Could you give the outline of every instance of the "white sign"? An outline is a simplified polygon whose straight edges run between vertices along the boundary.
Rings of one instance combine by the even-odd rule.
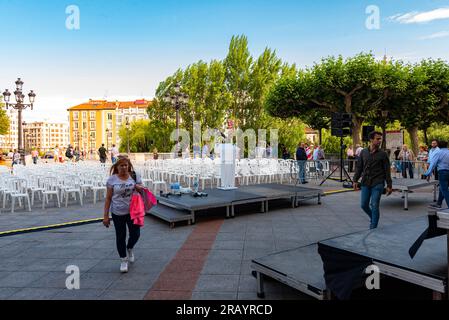
[[[392,150],[391,151],[392,155],[397,148],[398,147],[402,147],[403,143],[403,131],[401,130],[395,130],[393,131],[386,131],[386,149]]]

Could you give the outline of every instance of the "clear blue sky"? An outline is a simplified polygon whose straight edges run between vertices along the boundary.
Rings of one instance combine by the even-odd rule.
[[[230,38],[234,35],[244,34],[249,38],[251,52],[256,56],[267,46],[275,50],[283,60],[302,66],[310,65],[324,56],[342,54],[346,56],[363,51],[372,51],[377,56],[383,56],[385,49],[388,56],[413,62],[426,57],[449,59],[449,1],[387,0],[316,0],[312,1],[290,0],[267,1],[263,0],[182,0],[147,1],[127,0],[0,0],[0,59],[2,66],[0,73],[0,89],[11,88],[16,77],[21,76],[25,82],[25,89],[35,89],[38,95],[36,110],[26,115],[30,119],[51,118],[65,120],[66,108],[80,101],[106,96],[110,99],[139,97],[152,98],[158,83],[179,68],[200,60],[221,59],[225,57]],[[71,31],[66,28],[66,8],[71,4],[80,8],[80,30]],[[380,10],[380,30],[369,30],[364,26],[368,15],[364,11],[370,5],[377,5]]]

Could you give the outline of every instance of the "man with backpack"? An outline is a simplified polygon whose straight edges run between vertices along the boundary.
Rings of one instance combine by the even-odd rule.
[[[101,144],[103,145],[99,148],[98,152],[100,157],[100,162],[102,163],[106,163],[107,155],[107,151],[105,147],[104,148],[104,144]]]

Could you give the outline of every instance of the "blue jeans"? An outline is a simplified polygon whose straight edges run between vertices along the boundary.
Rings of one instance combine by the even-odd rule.
[[[440,191],[443,195],[447,205],[448,205],[449,208],[449,170],[439,170],[438,173],[440,189]]]
[[[302,160],[298,160],[297,162],[298,168],[298,181],[299,179],[300,183],[304,183],[306,181],[305,176],[305,171],[306,161]]]
[[[117,158],[115,157],[111,157],[112,164],[115,164],[117,162]]]
[[[379,211],[380,200],[384,189],[384,184],[380,184],[370,187],[361,185],[361,207],[364,211],[370,218],[371,222],[370,225],[370,229],[374,229],[377,228],[380,216]]]

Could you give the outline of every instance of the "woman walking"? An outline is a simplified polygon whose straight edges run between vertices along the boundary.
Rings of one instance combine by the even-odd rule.
[[[140,236],[140,230],[139,226],[133,224],[130,214],[130,202],[134,190],[140,191],[144,188],[140,177],[135,174],[132,164],[128,158],[120,158],[111,168],[111,175],[107,182],[107,194],[104,209],[104,218],[103,223],[105,227],[109,228],[110,224],[109,212],[111,212],[116,234],[116,243],[118,252],[121,259],[120,271],[123,273],[128,272],[128,262],[133,263],[135,259],[133,249],[137,242]],[[127,227],[129,231],[129,239],[127,244],[126,239]]]

